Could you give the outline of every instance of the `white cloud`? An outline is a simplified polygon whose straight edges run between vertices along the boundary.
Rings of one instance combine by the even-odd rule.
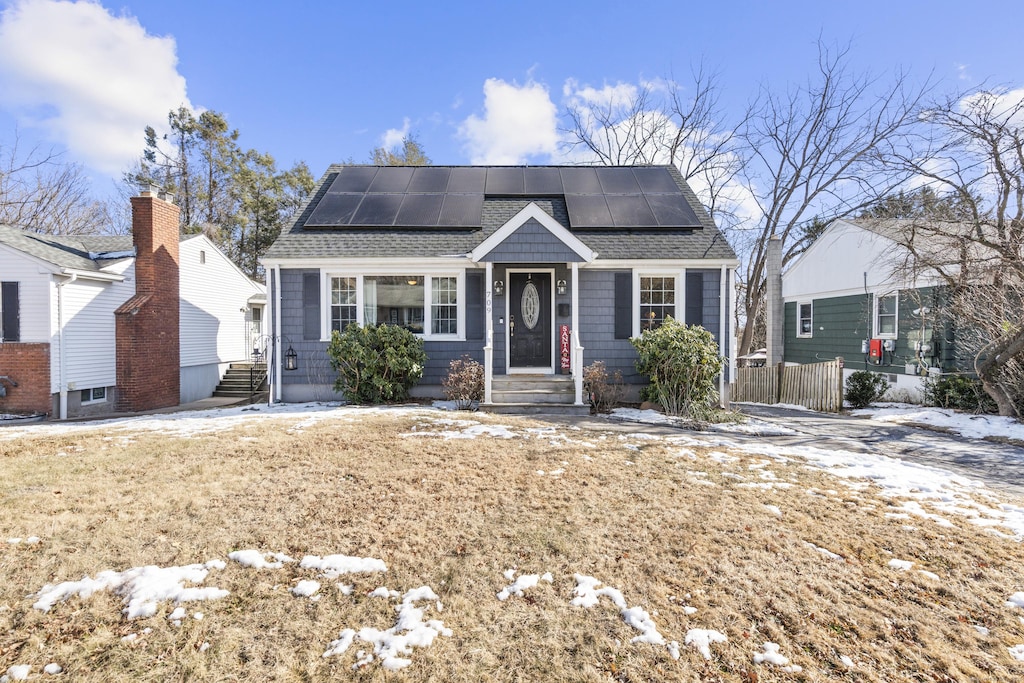
[[[0,92],[4,92],[0,105],[16,116],[21,124],[42,129],[52,141],[66,146],[73,158],[102,173],[118,174],[141,155],[143,127],[153,125],[159,132],[166,124],[168,112],[180,106],[192,107],[187,98],[185,77],[178,73],[175,39],[150,35],[133,16],[114,16],[97,3],[87,1],[21,0],[0,13]]]
[[[546,87],[531,81],[522,86],[492,78],[484,83],[484,116],[471,115],[460,124],[458,133],[473,164],[522,164],[535,155],[550,155],[556,152],[558,143],[557,110]]]
[[[385,150],[389,150],[402,145],[404,139],[409,136],[410,126],[410,119],[407,117],[403,119],[403,126],[399,129],[388,129],[382,136],[382,145]]]

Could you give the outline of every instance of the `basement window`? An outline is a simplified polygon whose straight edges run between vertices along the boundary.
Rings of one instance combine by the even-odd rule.
[[[81,403],[84,404],[100,402],[106,400],[106,387],[94,387],[96,388],[86,389],[81,391]]]

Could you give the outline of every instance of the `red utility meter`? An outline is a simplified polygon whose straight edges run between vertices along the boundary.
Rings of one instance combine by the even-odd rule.
[[[869,345],[869,358],[876,364],[880,364],[884,351],[883,340],[879,339],[871,339]]]

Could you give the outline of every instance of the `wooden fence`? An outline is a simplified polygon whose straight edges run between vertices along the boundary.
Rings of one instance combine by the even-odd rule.
[[[843,358],[832,361],[794,366],[786,366],[781,363],[773,367],[751,368],[738,368],[732,400],[739,402],[753,402],[769,404],[781,403],[801,405],[813,410],[825,412],[839,412],[843,404]]]

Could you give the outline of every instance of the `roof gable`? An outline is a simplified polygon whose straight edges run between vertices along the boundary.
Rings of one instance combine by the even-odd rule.
[[[543,238],[535,242],[549,247],[553,244],[560,244],[565,248],[568,259],[559,259],[549,251],[546,261],[561,260],[583,262],[592,262],[598,255],[568,230],[534,203],[532,202],[478,245],[470,254],[470,259],[474,262],[486,261],[508,241],[512,241],[516,234],[525,228],[525,232]],[[541,230],[531,230],[531,226],[538,226]]]

